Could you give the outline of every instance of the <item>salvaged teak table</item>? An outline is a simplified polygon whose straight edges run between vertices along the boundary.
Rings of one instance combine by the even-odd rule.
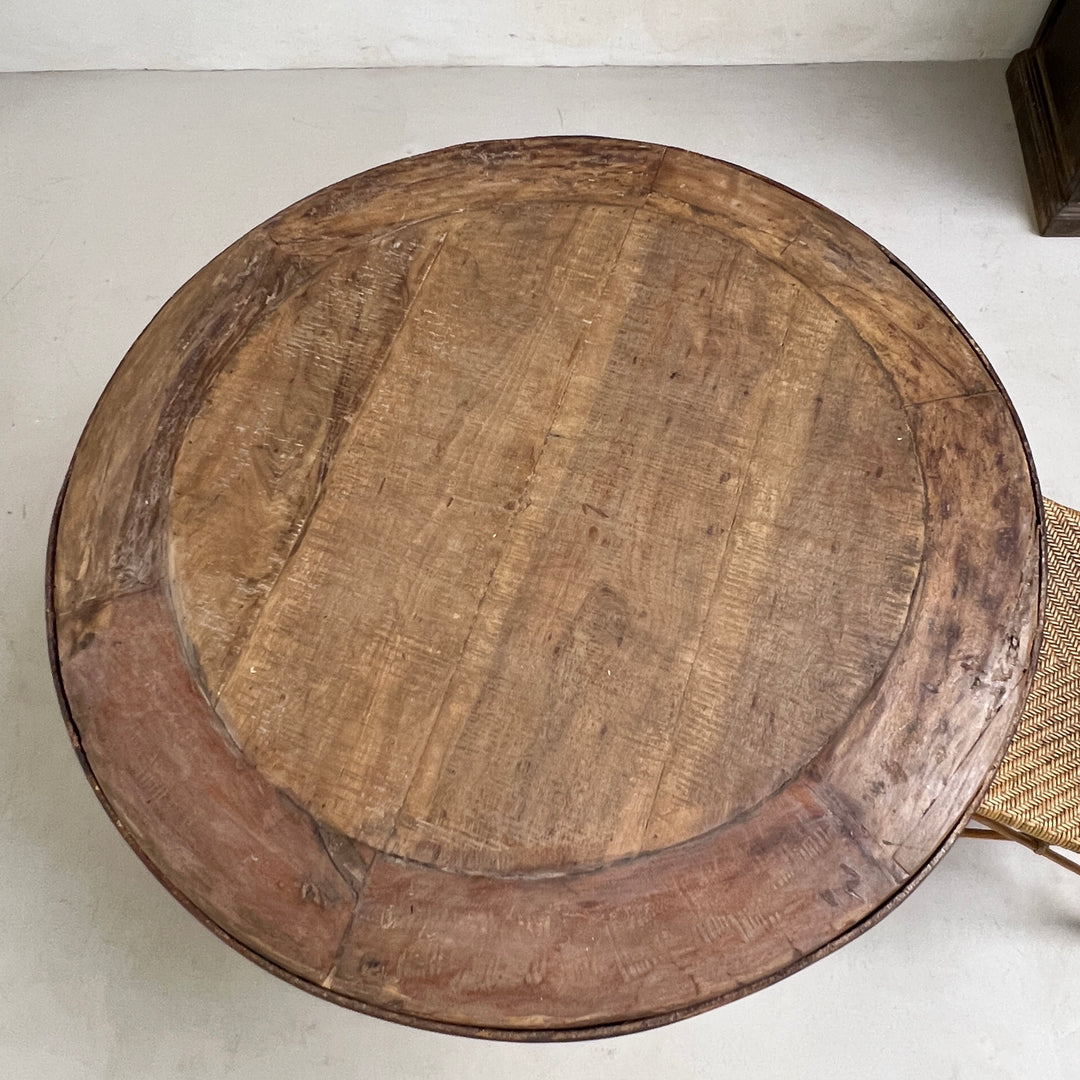
[[[595,139],[543,139],[458,147],[378,168],[313,195],[248,234],[185,284],[136,342],[107,388],[80,441],[57,513],[50,568],[51,634],[63,708],[90,781],[119,829],[170,890],[225,940],[280,976],[343,1005],[424,1027],[504,1038],[583,1038],[652,1026],[729,1001],[787,975],[857,935],[905,896],[932,867],[977,803],[1007,742],[1033,667],[1043,574],[1041,506],[1023,436],[994,374],[968,336],[909,272],[858,229],[805,198],[741,169],[676,149]]]

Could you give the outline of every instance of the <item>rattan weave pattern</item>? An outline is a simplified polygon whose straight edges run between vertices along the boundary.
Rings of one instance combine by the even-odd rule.
[[[1056,846],[1080,852],[1080,512],[1045,499],[1048,551],[1048,586],[1042,649],[1033,684],[1013,739],[978,814]]]

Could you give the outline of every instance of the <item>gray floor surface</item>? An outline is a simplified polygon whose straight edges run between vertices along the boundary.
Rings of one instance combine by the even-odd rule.
[[[748,999],[673,1026],[608,1042],[550,1046],[488,1044],[416,1031],[347,1012],[299,992],[256,968],[205,931],[151,878],[101,812],[68,745],[54,696],[45,647],[42,584],[48,519],[81,426],[126,347],[176,288],[223,247],[276,210],[326,183],[397,157],[465,140],[569,132],[637,138],[677,145],[737,162],[798,189],[861,225],[909,265],[965,324],[1000,374],[1026,428],[1046,495],[1080,505],[1080,241],[1036,237],[1001,62],[710,69],[452,69],[215,73],[97,73],[0,76],[0,1011],[0,1075],[15,1078],[169,1078],[540,1077],[957,1078],[1076,1077],[1080,1054],[1080,880],[1011,845],[961,842],[908,901],[868,934],[807,970]]]

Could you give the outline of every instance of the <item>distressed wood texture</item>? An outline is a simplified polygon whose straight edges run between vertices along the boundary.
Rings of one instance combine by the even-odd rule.
[[[279,974],[345,1005],[425,1027],[506,1038],[583,1038],[650,1026],[719,1004],[782,977],[858,933],[912,888],[963,824],[1005,746],[1031,674],[1041,606],[1042,528],[1035,478],[1011,407],[979,351],[918,282],[862,232],[806,199],[738,168],[679,150],[595,139],[545,139],[458,147],[383,167],[317,193],[250,233],[179,290],[129,352],[85,429],[56,515],[50,572],[50,615],[58,684],[76,747],[111,816],[158,876],[222,936]]]

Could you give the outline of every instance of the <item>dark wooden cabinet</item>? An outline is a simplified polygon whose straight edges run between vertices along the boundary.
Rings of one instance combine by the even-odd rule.
[[[1032,193],[1039,232],[1051,236],[1080,236],[1080,0],[1053,0],[1031,47],[1016,55],[1008,69],[1007,78]]]

